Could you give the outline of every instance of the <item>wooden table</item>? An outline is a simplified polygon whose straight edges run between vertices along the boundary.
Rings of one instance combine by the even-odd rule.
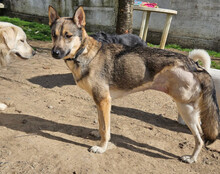
[[[134,6],[133,10],[143,11],[142,21],[141,25],[140,32],[139,36],[145,41],[146,41],[148,29],[149,27],[149,21],[151,13],[152,12],[160,13],[164,13],[168,16],[166,16],[166,21],[163,30],[163,32],[160,43],[160,48],[163,49],[164,49],[168,34],[170,26],[172,20],[172,16],[177,14],[177,11],[173,10],[158,8],[154,8],[144,7]]]

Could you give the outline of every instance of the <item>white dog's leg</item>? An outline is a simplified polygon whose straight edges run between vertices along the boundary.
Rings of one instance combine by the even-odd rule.
[[[202,130],[200,125],[199,122],[199,111],[197,107],[196,107],[192,104],[177,103],[177,105],[179,112],[181,115],[184,121],[187,125],[191,131],[195,139],[195,147],[192,155],[185,155],[181,157],[181,159],[183,162],[190,163],[196,162],[198,155],[200,152],[202,148],[203,144],[204,144],[200,134],[202,134]]]
[[[182,125],[186,125],[180,114],[178,114],[178,123]]]

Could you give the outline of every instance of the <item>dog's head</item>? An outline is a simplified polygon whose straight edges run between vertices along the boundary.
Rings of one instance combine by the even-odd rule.
[[[11,24],[9,24],[0,28],[1,46],[2,49],[4,49],[3,52],[5,52],[6,58],[11,57],[13,53],[15,56],[24,59],[28,59],[35,55],[35,51],[32,48],[27,42],[26,39],[26,35],[22,29],[21,28]]]
[[[49,19],[49,23],[51,30],[53,45],[52,52],[51,52],[53,57],[57,59],[73,57],[76,53],[76,52],[80,47],[84,40],[87,34],[86,33],[84,28],[86,23],[85,20],[85,15],[84,11],[82,7],[79,7],[76,11],[73,17],[74,18],[63,17],[59,17],[55,9],[51,6],[49,6],[48,13]]]

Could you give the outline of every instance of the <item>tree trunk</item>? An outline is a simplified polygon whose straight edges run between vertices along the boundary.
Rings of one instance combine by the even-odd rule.
[[[117,34],[132,33],[133,29],[132,28],[133,12],[133,8],[134,0],[118,0],[118,14],[117,19],[116,32]]]

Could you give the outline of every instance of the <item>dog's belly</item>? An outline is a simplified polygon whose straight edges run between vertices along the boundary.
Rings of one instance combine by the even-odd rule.
[[[120,98],[121,97],[125,96],[129,94],[129,91],[117,89],[110,89],[110,95],[112,99]]]
[[[149,83],[146,83],[142,85],[132,89],[126,89],[126,90],[115,88],[110,88],[110,94],[112,99],[114,99],[122,97],[127,95],[133,93],[146,90],[149,89],[151,89],[152,82],[147,82]]]

